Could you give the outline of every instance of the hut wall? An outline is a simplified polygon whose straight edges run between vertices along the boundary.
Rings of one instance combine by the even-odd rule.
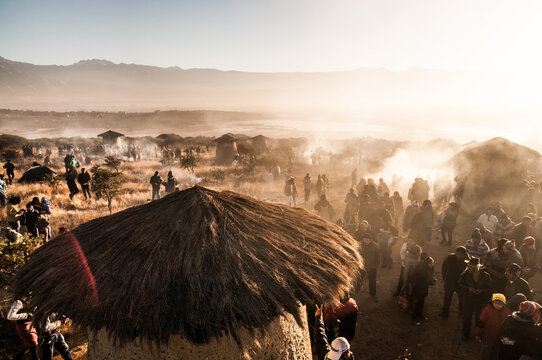
[[[301,328],[291,314],[273,320],[268,327],[267,332],[255,331],[252,335],[248,330],[242,329],[241,334],[241,341],[242,347],[238,346],[233,339],[226,337],[211,340],[208,344],[197,345],[180,338],[180,336],[172,336],[167,347],[163,345],[159,350],[155,345],[149,346],[145,341],[142,345],[139,341],[123,346],[116,344],[107,335],[107,331],[103,330],[89,334],[88,355],[88,360],[107,359],[165,360],[182,359],[219,359],[223,360],[246,359],[295,359],[308,360],[312,359],[310,341],[306,318],[304,316]],[[301,307],[301,314],[305,314],[305,307]]]
[[[218,142],[216,150],[215,163],[218,165],[231,165],[234,159],[234,157],[237,151],[237,147],[235,142],[230,143]]]

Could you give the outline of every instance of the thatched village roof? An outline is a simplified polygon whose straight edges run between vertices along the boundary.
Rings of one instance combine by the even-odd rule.
[[[105,132],[98,135],[97,135],[98,137],[109,138],[113,138],[122,137],[126,135],[110,130],[109,130]]]
[[[260,141],[264,141],[267,140],[267,137],[264,136],[260,134],[261,135],[259,135],[252,137],[252,140]]]
[[[237,139],[233,134],[229,133],[227,133],[218,138],[212,141],[219,143],[228,143],[235,142]]]
[[[71,233],[60,235],[36,251],[18,274],[13,288],[17,297],[32,292],[33,303],[39,307],[34,316],[38,319],[51,312],[65,314],[78,324],[91,330],[107,329],[112,336],[124,342],[138,338],[167,342],[173,333],[193,342],[204,342],[224,334],[237,338],[239,328],[264,329],[277,316],[290,312],[300,323],[299,303],[322,303],[330,301],[350,290],[363,265],[355,241],[339,227],[302,209],[264,202],[229,191],[219,192],[196,186],[152,202],[82,224]]]
[[[21,177],[18,181],[20,183],[28,183],[41,182],[47,180],[49,176],[55,175],[55,172],[48,167],[44,166],[35,166],[28,169]]]

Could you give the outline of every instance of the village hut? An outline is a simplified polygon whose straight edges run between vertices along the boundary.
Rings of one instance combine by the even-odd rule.
[[[102,143],[105,145],[120,145],[120,138],[126,135],[110,130],[107,131],[96,136],[101,137],[102,137]]]
[[[22,177],[17,181],[20,183],[32,183],[43,182],[49,179],[50,177],[55,175],[56,173],[48,167],[44,166],[33,166],[23,173]]]
[[[196,186],[152,202],[82,224],[70,233],[62,234],[35,251],[16,277],[13,287],[16,296],[32,293],[32,303],[38,306],[34,316],[38,320],[52,312],[64,314],[89,331],[88,359],[312,359],[304,304],[332,302],[351,290],[363,267],[356,242],[341,228],[303,209],[260,201],[229,191],[219,192]]]
[[[224,135],[212,141],[216,143],[215,165],[224,165],[228,166],[231,165],[237,152],[237,146],[236,142],[237,140],[233,134],[229,133]]]
[[[262,135],[258,135],[256,136],[251,138],[251,142],[253,146],[253,147],[258,154],[264,154],[269,152],[268,143],[268,138]]]
[[[452,159],[459,181],[464,183],[463,200],[461,204],[461,209],[464,215],[477,218],[487,206],[493,206],[498,201],[502,202],[503,208],[513,217],[522,216],[520,208],[527,189],[525,182],[530,175],[539,173],[542,158],[539,153],[527,147],[514,143],[503,138],[494,138],[485,142],[469,144]]]

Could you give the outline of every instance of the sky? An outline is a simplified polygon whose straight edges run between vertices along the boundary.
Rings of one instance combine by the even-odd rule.
[[[41,64],[67,65],[83,59],[105,59],[118,63],[134,63],[166,67],[177,66],[184,68],[213,68],[232,70],[276,72],[283,71],[333,71],[360,68],[385,68],[397,71],[416,68],[511,72],[522,74],[542,74],[542,49],[539,38],[542,33],[542,1],[532,0],[285,0],[198,0],[192,1],[152,0],[88,0],[0,0],[0,56],[13,60]]]

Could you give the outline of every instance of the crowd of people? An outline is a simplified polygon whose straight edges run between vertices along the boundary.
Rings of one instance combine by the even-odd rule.
[[[403,212],[403,201],[397,190],[391,198],[388,187],[382,179],[377,183],[371,179],[357,179],[355,170],[352,174],[352,184],[358,184],[346,193],[344,214],[337,222],[359,242],[365,266],[364,282],[367,286],[370,298],[377,302],[377,270],[392,267],[391,248],[401,237],[405,240],[400,249],[401,267],[397,286],[393,295],[398,306],[410,314],[415,325],[420,326],[428,319],[423,309],[431,287],[436,284],[435,260],[422,248],[440,235],[442,245],[460,244],[454,251],[443,259],[441,271],[444,294],[440,316],[444,319],[450,318],[450,309],[455,293],[458,299],[458,314],[462,319],[462,341],[470,341],[474,329],[475,340],[481,343],[481,359],[525,360],[542,358],[542,307],[535,301],[535,295],[528,281],[541,268],[538,259],[539,244],[536,239],[542,239],[542,220],[536,216],[536,208],[530,207],[519,223],[514,224],[500,203],[488,206],[476,220],[471,236],[464,243],[452,237],[460,210],[464,185],[459,178],[454,179],[459,184],[446,195],[441,191],[440,196],[451,202],[447,205],[440,199],[442,211],[439,215],[429,199],[430,187],[424,179],[417,178],[410,189],[407,197],[410,203]],[[330,328],[336,327],[340,334],[341,321],[328,321],[322,323],[327,330],[327,339],[334,339],[329,334]],[[345,354],[349,353],[348,340],[336,344]],[[320,215],[323,207],[321,199],[315,208]]]

